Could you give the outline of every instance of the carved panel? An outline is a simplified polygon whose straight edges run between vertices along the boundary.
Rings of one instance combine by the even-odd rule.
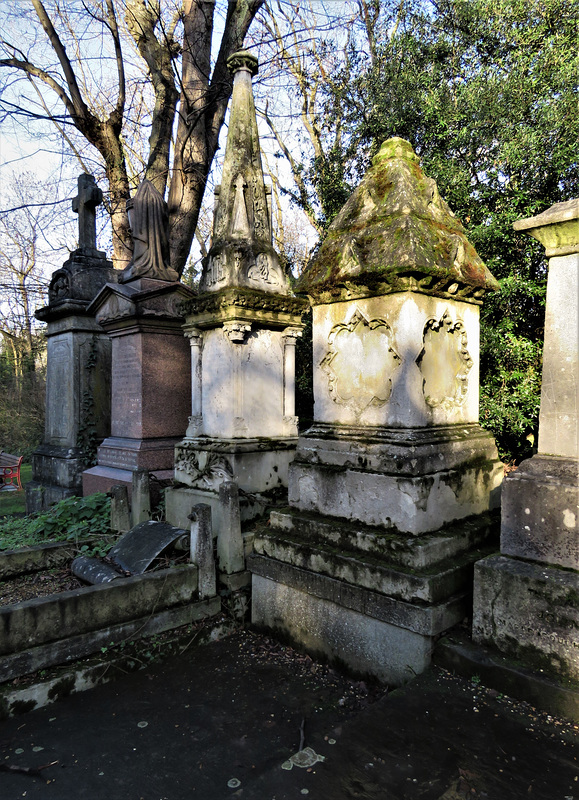
[[[392,389],[392,374],[399,365],[401,360],[392,345],[393,337],[389,324],[383,319],[377,318],[369,320],[357,309],[348,323],[337,324],[331,330],[328,341],[329,349],[321,364],[328,377],[330,394],[335,403],[349,405],[359,417],[368,406],[382,406],[389,400]]]
[[[271,257],[266,253],[259,253],[255,262],[248,270],[248,278],[257,285],[275,286],[279,286],[282,281],[277,268],[273,263]]]
[[[423,390],[425,401],[431,407],[449,410],[464,403],[468,389],[468,375],[473,363],[467,348],[467,336],[462,320],[454,321],[446,310],[440,319],[431,318],[425,324],[423,336],[423,348],[416,361],[423,378]]]
[[[223,281],[226,276],[224,258],[223,254],[217,254],[214,256],[210,257],[206,275],[205,282],[208,287],[215,285]]]

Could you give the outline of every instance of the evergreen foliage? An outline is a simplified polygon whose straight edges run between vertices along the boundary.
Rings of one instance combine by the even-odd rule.
[[[501,291],[486,300],[481,319],[481,423],[495,435],[502,458],[515,461],[531,455],[538,419],[547,262],[541,244],[512,230],[513,221],[537,214],[554,203],[579,196],[579,177],[576,148],[579,137],[576,78],[578,73],[576,10],[568,0],[448,0],[435,4],[420,2],[380,2],[373,58],[363,57],[354,38],[343,71],[350,79],[348,86],[336,76],[325,84],[327,114],[335,113],[337,92],[340,96],[341,152],[336,151],[335,140],[324,170],[315,167],[316,188],[326,225],[342,205],[346,186],[355,187],[383,140],[396,135],[409,140],[421,158],[424,172],[436,180],[441,194],[464,223],[470,240],[501,285]]]

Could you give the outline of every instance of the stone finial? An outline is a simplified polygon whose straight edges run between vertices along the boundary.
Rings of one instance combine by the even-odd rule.
[[[79,215],[79,244],[78,251],[84,254],[93,255],[97,252],[96,245],[96,207],[102,203],[103,196],[102,191],[96,184],[94,176],[83,172],[78,178],[78,194],[72,201],[72,210]]]
[[[124,283],[134,279],[143,277],[172,282],[179,280],[178,273],[170,267],[169,260],[168,225],[168,207],[162,196],[150,181],[144,180],[140,185],[134,197],[127,202],[127,210],[134,247],[132,260],[122,273],[119,282]]]
[[[216,291],[230,287],[244,287],[272,293],[289,294],[289,281],[281,266],[279,258],[272,245],[272,233],[268,195],[264,181],[255,108],[252,87],[252,78],[258,71],[258,59],[248,51],[241,51],[230,56],[227,63],[234,76],[232,100],[221,186],[217,192],[212,245],[204,264],[200,287],[202,292]]]
[[[463,226],[440,195],[435,181],[424,175],[417,156],[409,142],[396,137],[384,142],[371,167],[330,226],[326,238],[310,266],[299,279],[295,288],[318,298],[336,299],[340,297],[369,296],[408,290],[479,303],[487,290],[498,288],[498,284],[467,239]]]

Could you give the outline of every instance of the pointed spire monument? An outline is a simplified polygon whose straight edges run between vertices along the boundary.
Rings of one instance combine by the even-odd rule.
[[[189,427],[175,454],[175,479],[183,485],[167,493],[167,518],[185,526],[192,505],[201,502],[217,505],[219,485],[224,481],[236,481],[245,493],[261,493],[287,484],[288,467],[297,443],[297,422],[294,405],[296,339],[301,335],[302,315],[309,303],[291,294],[289,280],[272,245],[271,208],[263,174],[251,80],[258,70],[257,58],[245,50],[232,55],[227,63],[235,78],[221,185],[217,190],[212,243],[204,263],[199,295],[188,302],[185,332],[191,343],[192,407]],[[242,514],[252,514],[251,508],[243,508]]]
[[[257,58],[247,51],[240,51],[229,58],[228,65],[234,76],[232,103],[221,185],[217,190],[212,246],[205,261],[201,283],[201,291],[218,291],[227,287],[243,287],[281,294],[289,294],[289,281],[280,264],[279,258],[272,245],[271,215],[268,188],[264,182],[255,109],[252,88],[252,78],[258,71]]]

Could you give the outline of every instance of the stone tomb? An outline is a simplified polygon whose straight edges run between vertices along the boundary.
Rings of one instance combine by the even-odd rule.
[[[260,494],[287,485],[288,466],[297,442],[297,420],[294,407],[295,343],[302,330],[301,316],[309,303],[291,295],[288,279],[273,248],[270,209],[263,176],[251,78],[257,71],[257,58],[245,51],[234,54],[228,62],[234,78],[231,112],[221,185],[217,191],[212,244],[204,263],[199,295],[188,303],[184,330],[191,347],[192,403],[187,433],[175,450],[175,479],[182,485],[167,491],[167,517],[174,525],[185,526],[191,506],[201,502],[209,504],[214,512],[214,531],[220,531],[218,488],[223,481],[235,481],[241,489],[243,518],[248,518],[262,509]]]
[[[89,310],[90,303],[105,283],[115,284],[118,275],[104,252],[96,250],[96,208],[102,201],[102,194],[91,175],[83,174],[78,178],[78,194],[71,205],[79,217],[79,246],[61,268],[53,273],[49,288],[49,305],[36,311],[36,317],[47,324],[47,377],[45,431],[42,443],[32,455],[32,480],[26,485],[26,504],[28,513],[40,511],[67,497],[82,494],[82,472],[92,460],[97,443],[110,433],[110,397],[111,342],[104,329],[97,323]]]
[[[132,262],[122,273],[118,284],[106,284],[89,308],[112,339],[112,390],[111,435],[98,447],[98,464],[83,474],[84,494],[108,490],[117,483],[132,488],[132,473],[138,470],[153,472],[160,479],[172,478],[174,449],[188,420],[191,386],[189,349],[182,331],[183,318],[182,305],[193,296],[192,290],[173,279],[177,274],[168,267],[167,220],[166,204],[154,187],[145,180],[128,206],[133,235],[138,237]]]
[[[543,244],[549,257],[538,453],[523,463],[506,480],[503,489],[501,529],[501,554],[481,561],[475,567],[473,638],[477,643],[490,645],[505,654],[558,679],[579,685],[579,282],[579,199],[557,204],[538,216],[516,222],[515,229],[527,232]]]
[[[385,142],[366,176],[337,217],[310,268],[299,280],[297,289],[309,293],[313,303],[314,425],[300,438],[289,476],[289,511],[272,513],[268,532],[256,536],[250,567],[253,574],[252,620],[258,627],[273,630],[358,672],[368,673],[398,685],[428,666],[435,638],[470,612],[472,563],[493,543],[493,510],[498,506],[502,469],[492,437],[478,425],[479,307],[485,292],[497,285],[466,238],[463,227],[439,195],[435,182],[425,177],[409,144],[399,138]]]

